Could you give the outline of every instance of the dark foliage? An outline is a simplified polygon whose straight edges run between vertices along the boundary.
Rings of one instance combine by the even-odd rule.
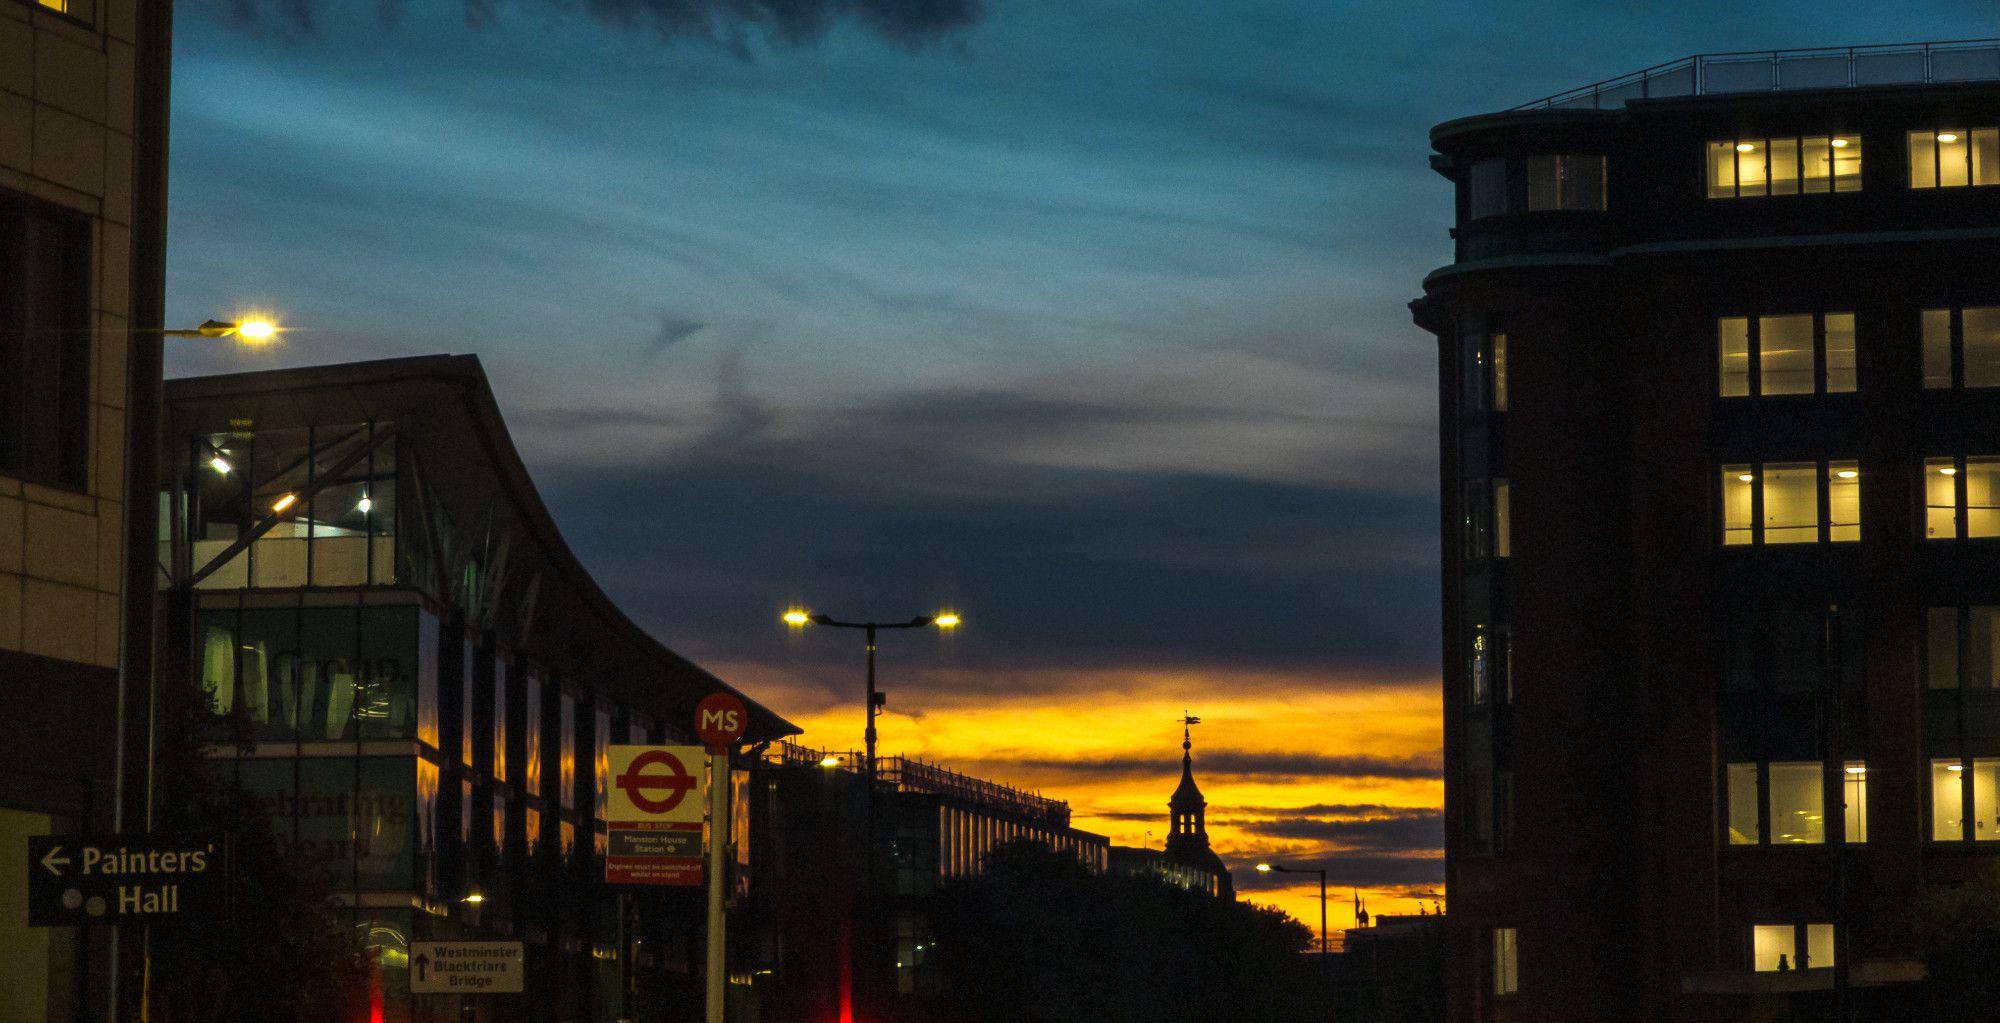
[[[936,922],[934,958],[948,992],[967,1023],[1177,1023],[1292,1021],[1317,1017],[1319,1007],[1314,978],[1301,952],[1312,944],[1308,929],[1275,910],[1216,900],[1150,879],[1094,876],[1072,857],[1030,841],[997,848],[979,877],[948,885]]]
[[[1995,1006],[2000,1005],[2000,972],[1994,968],[2000,961],[2000,870],[1991,870],[1975,879],[1956,886],[1928,888],[1916,902],[1914,919],[1921,944],[1921,957],[1926,973],[1930,1023],[1988,1023],[1995,1018]]]
[[[260,803],[229,786],[224,761],[205,753],[206,741],[217,733],[243,735],[242,722],[218,721],[206,712],[206,701],[170,681],[161,687],[155,761],[156,831],[226,833],[232,846],[231,912],[227,921],[153,928],[150,940],[150,1019],[159,1023],[261,1022],[344,1023],[360,1017],[367,1005],[367,972],[358,943],[330,901],[325,865],[291,853],[280,843]]]

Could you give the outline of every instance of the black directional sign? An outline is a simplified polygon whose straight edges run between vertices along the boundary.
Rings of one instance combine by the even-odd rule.
[[[95,836],[53,835],[30,837],[28,863],[29,922],[31,926],[137,923],[154,924],[213,923],[227,911],[228,869],[224,840],[216,835],[151,835]]]

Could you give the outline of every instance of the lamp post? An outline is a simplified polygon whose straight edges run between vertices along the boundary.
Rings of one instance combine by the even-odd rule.
[[[961,623],[961,617],[953,611],[944,611],[932,616],[919,616],[903,622],[849,622],[837,620],[827,615],[794,609],[786,612],[781,618],[794,627],[813,625],[864,630],[866,637],[866,725],[864,733],[865,751],[865,776],[871,801],[876,777],[876,754],[877,732],[875,720],[886,701],[886,695],[878,692],[876,686],[876,668],[877,632],[881,630],[919,628],[934,626],[948,631]]]
[[[1289,868],[1279,864],[1267,862],[1259,862],[1255,868],[1258,872],[1305,873],[1316,873],[1319,879],[1320,929],[1319,952],[1323,957],[1328,953],[1326,915],[1327,911],[1326,893],[1327,871],[1323,868]]]

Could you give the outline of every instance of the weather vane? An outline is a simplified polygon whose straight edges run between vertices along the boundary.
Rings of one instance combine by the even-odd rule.
[[[1191,738],[1190,727],[1202,723],[1200,718],[1184,711],[1183,717],[1179,720],[1183,725],[1184,750],[1191,748]]]

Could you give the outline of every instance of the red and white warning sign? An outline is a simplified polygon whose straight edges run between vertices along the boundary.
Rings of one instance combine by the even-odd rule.
[[[610,788],[608,792],[606,882],[613,884],[700,885],[702,876],[705,755],[702,747],[614,745],[609,748]]]

